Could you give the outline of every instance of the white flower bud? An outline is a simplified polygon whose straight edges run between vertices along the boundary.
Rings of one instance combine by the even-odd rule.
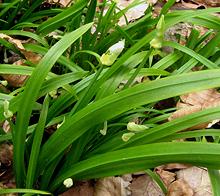
[[[136,134],[134,133],[125,133],[122,135],[122,139],[125,143],[126,142],[132,137]]]
[[[140,132],[145,130],[149,128],[150,127],[148,127],[144,125],[139,125],[133,122],[129,122],[127,125],[127,130],[136,132]]]
[[[103,129],[100,130],[100,132],[102,135],[106,135],[107,133],[107,120],[106,122],[105,120]]]
[[[117,58],[123,50],[125,45],[125,40],[121,40],[123,41],[120,41],[112,46],[101,56],[100,60],[103,65],[105,65],[109,66],[113,64],[116,60]]]
[[[68,179],[65,179],[63,183],[66,188],[69,188],[73,186],[73,180],[70,178],[66,178]]]
[[[12,113],[9,109],[9,103],[6,99],[3,104],[4,109],[4,113],[3,113],[5,118],[11,118],[13,115],[13,111]]]

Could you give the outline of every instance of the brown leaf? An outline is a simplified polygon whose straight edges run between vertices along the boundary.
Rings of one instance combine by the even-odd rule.
[[[174,163],[169,163],[171,164],[167,164],[157,167],[156,169],[171,170],[176,170],[185,169],[190,167],[192,166],[188,164]]]
[[[24,55],[27,60],[35,64],[38,64],[42,57],[38,54],[36,54],[32,52],[25,50],[24,46],[23,45],[21,40],[15,39],[5,34],[1,33],[0,34],[0,38],[4,39],[11,43]],[[23,86],[23,85],[28,77],[29,76],[24,75],[6,74],[2,74],[1,76],[6,80],[7,80],[10,85],[14,87],[19,87]],[[15,62],[13,62],[14,65],[25,66],[24,60],[18,60]],[[15,55],[15,59],[19,58],[20,57]]]
[[[0,145],[0,181],[3,182],[3,181],[6,182],[10,181],[13,175],[12,170],[13,151],[13,146],[9,144],[5,143],[4,143]]]
[[[216,7],[220,6],[220,1],[218,0],[192,0],[192,2],[205,4],[211,6],[215,7],[216,5]]]
[[[199,4],[199,2],[191,1],[186,1],[182,0],[181,2],[184,7],[190,9],[197,9],[202,6],[205,8],[205,4],[200,2]]]
[[[61,5],[62,7],[66,7],[70,5],[72,1],[73,0],[47,0],[48,3],[55,4],[53,3]]]
[[[183,180],[178,180],[174,182],[169,186],[168,191],[168,196],[193,196],[193,191],[191,187]]]
[[[82,182],[76,185],[75,187],[71,188],[67,191],[60,195],[61,196],[93,196],[94,194],[94,188],[90,182],[88,181],[84,182]]]
[[[204,109],[220,106],[220,94],[217,90],[213,89],[207,89],[209,90],[205,90],[197,92],[191,93],[184,95],[180,96],[180,100],[181,99],[177,104],[177,106],[178,110],[171,115],[168,119],[170,121],[174,119],[182,117],[196,112],[200,111]],[[189,130],[196,129],[200,129],[207,128],[207,126],[212,122],[207,122],[190,128]]]
[[[6,74],[2,74],[1,76],[6,80],[7,80],[10,85],[14,87],[19,87],[23,86],[23,85],[27,79],[29,77],[25,75]],[[15,61],[14,65],[23,66],[24,64],[24,60],[20,60],[16,62]]]
[[[211,186],[209,176],[207,170],[202,168],[194,167],[189,167],[191,168],[184,169],[177,172],[177,179],[183,180],[188,183],[194,192],[194,196],[212,196]]]
[[[157,184],[148,176],[147,175],[143,175],[133,180],[130,186],[129,186],[131,190],[132,194],[132,196],[164,196],[164,194]]]
[[[169,163],[171,164],[162,165],[158,167],[155,168],[155,171],[160,177],[163,181],[167,188],[170,184],[175,181],[176,175],[176,173],[170,171],[174,170],[178,170],[183,169],[190,167],[191,166],[187,164],[173,163]]]
[[[0,145],[0,163],[5,165],[6,166],[10,166],[12,164],[13,154],[13,146],[5,143],[4,143]]]
[[[161,169],[161,170],[156,169],[156,172],[160,177],[166,186],[166,187],[170,187],[169,186],[175,179],[176,174],[171,172],[167,171]]]
[[[148,6],[148,3],[142,2],[142,3],[129,9],[125,14],[128,22],[135,20],[145,15],[145,13],[144,13]],[[120,0],[117,4],[117,6],[121,9],[123,9],[127,7],[127,6],[133,2],[133,1]],[[123,15],[120,19],[118,24],[121,26],[125,25],[126,23],[125,17]],[[149,4],[150,3],[156,3],[157,0],[150,0]]]
[[[128,184],[129,186],[130,182],[124,180],[123,178],[119,177],[106,177],[108,178],[99,179],[96,184],[95,187],[95,196],[126,196],[129,192]]]

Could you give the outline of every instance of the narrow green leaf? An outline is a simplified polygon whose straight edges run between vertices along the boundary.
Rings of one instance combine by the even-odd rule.
[[[36,175],[37,165],[38,157],[40,150],[41,143],[43,136],[44,131],[46,122],[48,109],[49,105],[49,100],[50,102],[49,96],[46,96],[44,100],[44,101],[41,113],[39,119],[39,121],[34,132],[33,141],[28,167],[26,182],[26,188],[32,188],[34,184],[34,182]]]
[[[78,12],[82,11],[83,8],[87,5],[88,1],[89,0],[78,0],[77,2],[73,4],[70,8],[68,8],[59,14],[54,17],[49,19],[38,26],[37,32],[43,35],[45,35],[64,25],[64,24],[70,20],[72,20],[75,15],[77,15]]]
[[[160,100],[175,96],[186,93],[220,86],[220,70],[208,70],[194,73],[184,74],[177,76],[173,76],[153,81],[140,84],[133,87],[120,92],[97,101],[87,106],[65,121],[65,122],[50,138],[44,145],[41,152],[39,160],[41,164],[40,171],[45,167],[69,146],[73,142],[77,139],[83,134],[90,128],[96,125],[112,118],[124,112],[137,107],[141,105],[151,103]],[[54,146],[60,146],[55,153],[53,150]]]
[[[213,196],[220,196],[220,185],[219,187],[220,179],[220,175],[219,170],[208,169],[209,176],[211,181],[212,189]]]
[[[52,67],[57,60],[68,47],[75,41],[80,37],[89,29],[90,30],[92,23],[85,25],[78,29],[70,33],[65,35],[60,41],[55,44],[41,60],[31,76],[27,82],[21,99],[22,105],[21,103],[18,110],[17,117],[15,127],[15,138],[14,145],[15,149],[14,156],[14,162],[15,166],[16,178],[17,187],[23,187],[24,176],[25,172],[24,157],[25,139],[26,135],[26,131],[28,126],[31,113],[34,103],[37,97],[42,84],[45,78]]]
[[[26,193],[33,194],[48,195],[52,195],[51,193],[44,191],[39,190],[27,189],[0,189],[0,194],[4,194],[17,193]]]
[[[218,144],[203,143],[191,142],[171,142],[169,143],[163,143],[149,144],[141,146],[129,148],[112,152],[104,153],[82,161],[75,164],[70,167],[56,178],[49,188],[49,189],[53,191],[59,187],[65,179],[71,177],[74,179],[90,179],[111,176],[140,171],[160,165],[173,162],[184,163],[189,163],[194,165],[207,167],[215,169],[220,169],[220,145]]]
[[[177,49],[184,52],[185,53],[189,55],[197,60],[203,64],[210,69],[215,69],[219,67],[217,65],[206,58],[190,49],[177,43],[173,42],[172,42],[167,41],[163,43],[163,46],[169,46]]]

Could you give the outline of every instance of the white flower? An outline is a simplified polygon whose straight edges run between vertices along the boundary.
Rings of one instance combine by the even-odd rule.
[[[136,132],[140,132],[145,130],[149,128],[150,127],[148,127],[144,125],[139,125],[133,122],[129,122],[127,125],[127,130]]]
[[[125,40],[121,40],[123,41],[120,41],[112,46],[101,56],[100,60],[103,65],[108,65],[108,66],[112,65],[123,50],[125,45]]]
[[[73,180],[71,178],[67,178],[66,181],[65,179],[63,183],[66,188],[69,188],[73,186]]]

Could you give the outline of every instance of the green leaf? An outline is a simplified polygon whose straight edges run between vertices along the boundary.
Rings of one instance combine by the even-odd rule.
[[[0,189],[0,194],[4,194],[17,193],[26,193],[33,194],[48,195],[52,195],[51,193],[44,191],[39,190],[27,189]]]
[[[186,47],[174,42],[170,42],[166,41],[167,42],[163,42],[163,46],[167,46],[172,47],[184,52],[185,53],[189,55],[197,60],[203,64],[210,69],[215,69],[219,67],[217,65],[206,58],[199,54],[198,54],[192,50]]]
[[[15,166],[16,178],[17,187],[21,187],[25,185],[23,185],[25,169],[24,160],[24,153],[26,133],[28,125],[34,102],[35,102],[40,90],[42,84],[45,78],[50,70],[54,64],[66,49],[75,41],[84,34],[87,30],[91,28],[92,23],[85,25],[78,29],[72,32],[65,35],[60,41],[55,44],[41,60],[31,76],[27,82],[24,91],[21,96],[21,100],[18,111],[17,116],[15,127],[15,136],[14,145],[15,149],[14,154],[14,162]]]
[[[61,153],[73,142],[77,139],[83,134],[90,128],[96,125],[112,118],[129,110],[145,104],[151,103],[160,100],[179,95],[194,91],[198,91],[204,89],[212,88],[220,86],[220,70],[208,70],[194,73],[184,74],[177,76],[173,76],[161,79],[156,80],[151,82],[146,82],[120,92],[97,101],[87,106],[65,121],[65,122],[50,138],[44,145],[41,152],[39,160],[41,166],[40,170],[42,171],[45,167]],[[54,151],[54,146],[60,146],[55,153]]]
[[[220,169],[220,144],[214,144],[191,142],[171,142],[169,143],[161,143],[149,144],[136,147],[128,148],[112,152],[109,152],[95,156],[77,163],[68,168],[68,169],[57,177],[51,185],[49,189],[53,191],[59,187],[65,179],[71,177],[74,179],[91,179],[122,174],[131,173],[144,170],[146,169],[173,162],[184,163],[189,163],[194,165],[207,167],[215,169]]]
[[[35,40],[40,43],[44,46],[47,47],[49,46],[46,40],[38,35],[34,34],[36,33],[27,32],[29,31],[17,30],[1,30],[0,33],[3,33],[9,35],[17,35],[24,36],[29,38],[33,38],[31,39]]]
[[[40,150],[41,143],[43,136],[44,131],[47,118],[47,114],[49,105],[49,100],[50,102],[49,96],[46,96],[44,100],[44,101],[41,114],[40,113],[39,121],[35,129],[33,139],[33,143],[32,145],[30,157],[28,167],[26,182],[26,188],[32,188],[33,186],[36,175],[37,165],[38,157]]]
[[[214,196],[219,196],[220,194],[220,185],[219,187],[220,179],[220,175],[219,170],[208,169],[209,176],[211,181],[212,188],[212,192]]]
[[[64,25],[68,21],[73,19],[74,15],[76,16],[78,12],[82,11],[83,8],[87,5],[88,1],[89,0],[78,0],[77,2],[73,4],[70,8],[68,8],[59,14],[54,17],[49,19],[38,26],[37,31],[39,33],[43,35],[45,35]]]

